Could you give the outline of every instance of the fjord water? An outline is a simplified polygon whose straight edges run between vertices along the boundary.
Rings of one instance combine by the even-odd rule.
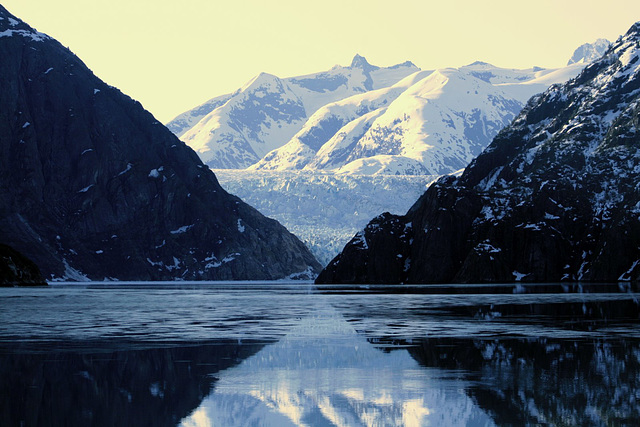
[[[535,425],[633,425],[640,417],[640,309],[637,289],[628,284],[594,285],[315,286],[310,283],[188,283],[70,284],[30,289],[0,289],[0,425],[38,425],[269,426],[304,425],[308,426]]]

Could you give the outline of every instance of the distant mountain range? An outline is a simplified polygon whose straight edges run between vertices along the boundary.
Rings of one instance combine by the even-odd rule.
[[[532,98],[524,109],[465,170],[459,178],[445,176],[430,187],[404,216],[383,214],[371,221],[326,268],[316,280],[320,283],[402,283],[451,282],[464,283],[526,281],[536,282],[571,281],[595,281],[614,282],[640,279],[640,130],[640,21],[613,44],[599,60],[587,66],[576,78]]]
[[[419,69],[409,62],[392,67],[382,68],[370,65],[363,57],[356,55],[349,67],[336,66],[330,70],[310,75],[284,79],[265,73],[260,74],[234,93],[217,97],[194,109],[182,114],[167,124],[167,127],[198,152],[204,162],[212,168],[245,168],[257,162],[269,152],[281,146],[298,132],[316,110],[325,105],[353,95],[366,92],[391,85]]]
[[[313,255],[294,235],[223,189],[207,166],[281,172],[304,170],[359,177],[354,180],[340,180],[333,189],[331,180],[311,178],[343,204],[372,183],[361,176],[398,175],[424,176],[446,173],[462,168],[517,114],[529,96],[578,73],[593,52],[587,48],[575,64],[558,70],[505,70],[481,62],[457,69],[422,71],[409,62],[390,67],[376,67],[357,54],[349,67],[337,66],[325,72],[283,79],[263,73],[233,94],[220,96],[178,117],[167,126],[197,151],[200,157],[132,99],[98,79],[75,55],[48,36],[38,32],[0,6],[0,105],[0,195],[4,201],[0,209],[1,268],[37,283],[47,280],[171,280],[272,279],[290,277],[311,277],[321,269]],[[378,202],[369,199],[364,207],[352,202],[349,213],[336,212],[341,227],[355,227],[349,217],[360,217]],[[257,185],[254,199],[274,205],[272,187]],[[403,187],[422,192],[423,183],[416,181]],[[380,206],[392,200],[406,201],[407,193],[399,197],[385,197]],[[308,235],[307,242],[323,240],[323,233]],[[32,267],[29,259],[41,269],[42,277]],[[314,211],[313,205],[305,205],[303,210]]]
[[[463,168],[488,145],[492,138],[517,115],[529,98],[553,84],[562,83],[575,76],[608,45],[603,39],[581,46],[574,54],[568,66],[560,69],[506,69],[479,62],[461,68],[421,71],[410,62],[384,68],[371,65],[357,54],[349,67],[336,66],[328,71],[305,76],[282,79],[262,73],[233,94],[219,96],[179,116],[166,126],[194,149],[209,167],[221,169],[290,170],[317,170],[356,174],[375,174],[426,175],[450,173]]]
[[[304,245],[283,227],[222,189],[214,175],[191,150],[138,103],[100,80],[74,55],[55,40],[33,29],[0,6],[0,185],[0,243],[9,247],[0,246],[0,271],[26,265],[16,276],[29,274],[30,281],[43,282],[14,251],[18,251],[36,264],[46,280],[70,280],[275,279],[300,275],[311,278],[320,266]]]
[[[450,173],[463,168],[488,145],[492,138],[516,116],[530,96],[543,90],[551,84],[564,81],[578,73],[583,65],[572,66],[561,70],[514,70],[502,69],[483,63],[475,63],[466,67],[415,73],[392,87],[352,97],[324,107],[305,126],[301,132],[281,148],[271,152],[250,169],[285,170],[289,169],[332,170],[338,173],[370,174],[435,175]],[[317,128],[326,128],[327,121],[343,125],[326,141],[310,140],[304,136],[316,133]]]

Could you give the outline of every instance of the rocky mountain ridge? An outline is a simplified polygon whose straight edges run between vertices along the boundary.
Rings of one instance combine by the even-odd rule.
[[[578,47],[566,65],[571,65],[577,63],[589,63],[599,59],[607,50],[611,44],[609,40],[600,38],[593,43],[586,43]]]
[[[555,85],[542,94],[532,98],[512,124],[501,131],[485,151],[470,164],[459,178],[444,177],[430,187],[404,217],[384,214],[371,221],[320,274],[317,283],[395,283],[548,281],[613,281],[638,280],[640,276],[640,139],[638,131],[640,108],[640,22],[612,45],[601,59],[587,66],[580,75],[563,85]]]

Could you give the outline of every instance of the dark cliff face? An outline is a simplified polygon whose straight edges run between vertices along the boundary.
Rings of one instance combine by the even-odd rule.
[[[0,244],[0,286],[10,287],[11,286],[42,286],[47,285],[38,268],[33,262],[12,248],[8,246]]]
[[[390,216],[375,220],[338,255],[318,277],[317,282],[382,283],[488,282],[581,280],[588,281],[638,280],[640,272],[640,26],[639,22],[614,44],[601,60],[590,65],[575,79],[562,86],[555,86],[532,99],[513,123],[502,131],[485,151],[469,165],[460,178],[445,177],[430,187],[405,216]],[[398,260],[404,260],[404,267],[398,273]]]
[[[298,272],[319,270],[319,265],[301,242],[275,221],[266,218],[237,198],[226,193],[193,151],[180,141],[137,102],[101,81],[74,55],[54,40],[34,30],[0,6],[0,185],[0,243],[8,244],[32,259],[40,268],[46,278],[91,279],[109,278],[147,280],[174,279],[271,279],[285,277]]]

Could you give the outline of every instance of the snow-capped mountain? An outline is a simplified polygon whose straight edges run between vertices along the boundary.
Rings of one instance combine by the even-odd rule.
[[[554,82],[565,81],[579,72],[584,64],[553,70],[534,68],[524,70],[499,68],[483,62],[477,62],[458,69],[416,72],[389,87],[352,96],[324,106],[314,114],[288,144],[272,152],[247,170],[215,171],[222,185],[231,192],[247,200],[265,214],[278,219],[304,241],[321,263],[325,264],[333,258],[354,233],[365,225],[364,218],[372,217],[381,212],[404,213],[423,192],[424,187],[434,180],[422,161],[404,155],[382,154],[357,158],[355,150],[365,151],[359,142],[367,140],[371,150],[377,134],[370,130],[375,122],[379,130],[385,126],[393,129],[411,123],[419,132],[425,118],[407,117],[406,110],[411,106],[423,111],[448,105],[452,123],[460,127],[459,131],[435,120],[428,125],[441,128],[443,134],[457,135],[458,141],[466,137],[462,129],[467,126],[466,134],[476,136],[476,145],[462,142],[456,151],[441,142],[437,148],[446,154],[452,151],[460,170],[470,161],[509,118],[515,116],[530,96],[543,91]],[[513,108],[507,117],[504,109],[495,107],[488,100],[490,95],[505,102],[501,104]],[[428,90],[427,85],[448,73],[453,76]],[[485,99],[475,95],[476,86],[485,90]],[[472,109],[474,105],[487,109],[487,113]],[[452,114],[456,107],[468,113]],[[428,154],[437,150],[433,147],[422,150]],[[459,106],[462,102],[470,102],[469,107]],[[410,148],[411,144],[407,138],[404,145]],[[444,88],[445,94],[438,93],[438,88]],[[465,83],[470,93],[461,88]],[[416,93],[422,93],[424,98],[417,98]]]
[[[405,216],[381,215],[355,236],[342,252],[319,276],[318,282],[400,283],[448,282],[561,281],[613,281],[638,280],[640,276],[640,134],[638,127],[640,108],[640,21],[613,44],[601,59],[587,66],[576,78],[532,98],[518,117],[494,139],[490,146],[466,168],[460,178],[444,177],[430,187]]]
[[[431,174],[451,173],[466,166],[521,109],[532,95],[543,92],[552,84],[564,82],[577,75],[586,64],[581,63],[557,69],[509,69],[478,62],[456,69],[428,70],[420,71],[409,63],[378,69],[368,64],[364,58],[356,56],[351,67],[336,67],[328,72],[297,78],[278,80],[298,95],[309,117],[302,124],[270,121],[265,134],[275,128],[292,132],[297,125],[301,127],[287,140],[278,141],[282,146],[272,151],[245,170],[216,171],[223,186],[231,192],[247,199],[262,212],[281,221],[307,244],[322,263],[328,262],[358,229],[364,227],[363,218],[384,211],[402,214],[423,191],[423,186],[432,181]],[[202,152],[212,145],[208,138],[224,127],[239,128],[246,125],[238,123],[231,126],[223,119],[228,107],[245,95],[239,91],[234,94],[212,99],[210,103],[179,116],[170,126],[189,119],[206,126],[209,119],[219,127],[211,134],[193,129],[193,139],[203,136]],[[375,189],[381,178],[398,186],[399,190]],[[230,158],[237,158],[239,154],[233,143],[229,147]],[[198,153],[206,160],[215,153]],[[369,81],[361,77],[367,72],[372,76]],[[219,159],[225,159],[228,154],[220,152]],[[279,116],[274,110],[269,116]]]
[[[284,146],[273,151],[249,169],[260,170],[290,170],[301,169],[307,165],[312,157],[338,132],[345,126],[364,115],[378,111],[389,105],[418,79],[427,75],[432,72],[416,72],[390,87],[370,91],[356,95],[325,105],[313,114],[298,133]]]
[[[300,169],[313,170],[331,170],[338,173],[375,174],[427,175],[451,173],[464,167],[487,146],[493,137],[516,116],[531,96],[544,90],[551,84],[563,82],[576,75],[584,65],[580,64],[557,70],[532,69],[522,70],[503,69],[479,62],[462,68],[417,72],[389,88],[351,97],[326,106],[319,110],[287,144],[271,152],[250,168],[272,170]]]
[[[251,81],[236,94],[220,107],[215,109],[182,135],[181,139],[197,152],[206,165],[216,168],[243,168],[254,163],[268,152],[279,146],[279,141],[287,140],[303,125],[307,118],[305,107],[299,98],[284,81],[273,75],[262,73]]]
[[[232,94],[227,94],[219,96],[209,100],[195,108],[179,115],[167,124],[167,128],[171,130],[176,136],[180,137],[187,131],[193,127],[203,118],[208,114],[225,103],[234,96],[239,94],[240,90],[239,88],[237,91]]]
[[[328,71],[309,75],[282,79],[263,72],[233,94],[217,97],[175,118],[167,126],[198,153],[204,162],[212,168],[245,168],[257,162],[269,152],[281,146],[288,141],[299,131],[314,112],[324,105],[353,95],[387,87],[419,69],[409,62],[390,67],[382,68],[371,65],[363,57],[356,55],[349,67],[337,66]]]
[[[566,65],[571,65],[577,63],[589,63],[598,60],[607,50],[611,44],[609,40],[601,38],[592,43],[587,43],[580,46],[576,50]]]

